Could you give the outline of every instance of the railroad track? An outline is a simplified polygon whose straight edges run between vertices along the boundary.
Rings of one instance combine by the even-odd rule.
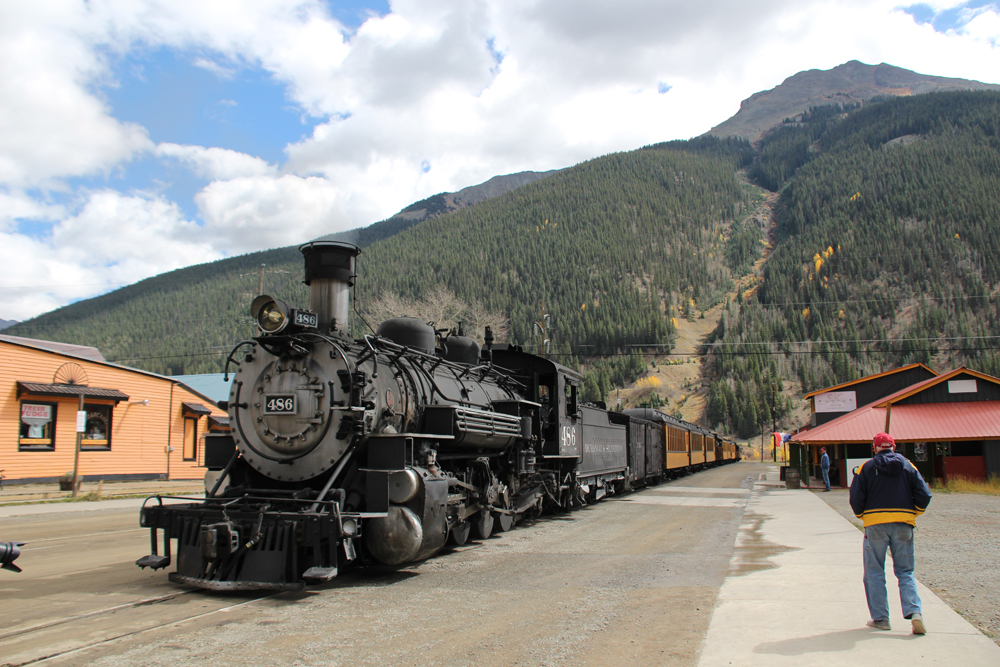
[[[0,519],[2,537],[27,543],[17,563],[24,569],[21,574],[3,571],[0,584],[0,665],[12,667],[41,664],[80,664],[80,653],[129,638],[159,631],[254,604],[281,594],[272,592],[209,595],[193,589],[179,589],[167,583],[162,572],[139,571],[133,561],[149,550],[148,529],[121,527],[137,524],[137,510],[131,508],[101,512],[50,513]]]
[[[225,613],[284,594],[284,592],[254,595],[251,599],[194,614],[187,614],[167,619],[150,626],[123,632],[102,638],[70,648],[48,652],[42,651],[39,655],[22,660],[7,661],[2,663],[3,667],[24,667],[32,665],[40,665],[70,658],[83,652],[129,638],[179,625],[217,614]],[[9,639],[29,640],[34,636],[41,636],[42,631],[68,624],[81,623],[105,615],[111,615],[131,609],[161,604],[192,593],[205,593],[194,589],[188,589],[167,595],[139,600],[129,603],[83,613],[5,632],[0,634],[0,650],[4,650],[5,645]]]

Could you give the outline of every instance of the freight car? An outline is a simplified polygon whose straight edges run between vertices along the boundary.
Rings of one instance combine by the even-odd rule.
[[[671,473],[665,421],[612,413],[580,400],[581,374],[512,346],[496,350],[488,328],[484,348],[460,331],[439,331],[419,320],[404,317],[383,321],[374,333],[353,339],[348,329],[349,302],[359,248],[347,243],[320,241],[301,246],[311,307],[298,310],[273,297],[259,296],[250,307],[261,334],[234,347],[226,363],[236,367],[230,397],[219,405],[228,411],[232,434],[205,439],[206,495],[204,501],[164,504],[159,496],[149,499],[141,511],[140,524],[150,529],[151,553],[136,562],[140,567],[165,568],[173,563],[172,545],[176,543],[176,571],[168,575],[171,582],[214,590],[292,590],[331,580],[346,563],[375,561],[394,566],[426,558],[446,547],[511,529],[522,517],[573,508],[663,479]],[[689,443],[687,469],[705,464],[703,429],[688,425],[700,437],[697,462]]]

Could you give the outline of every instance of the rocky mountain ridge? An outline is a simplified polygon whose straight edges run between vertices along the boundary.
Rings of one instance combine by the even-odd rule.
[[[767,132],[788,118],[792,118],[814,107],[837,104],[844,106],[855,106],[884,96],[904,96],[960,90],[1000,90],[1000,85],[962,79],[927,75],[883,63],[872,66],[854,60],[828,70],[811,69],[792,75],[775,88],[759,92],[742,101],[738,112],[705,134],[718,137],[737,136],[756,142]]]

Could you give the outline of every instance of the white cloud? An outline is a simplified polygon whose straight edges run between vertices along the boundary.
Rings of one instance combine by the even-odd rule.
[[[162,143],[156,146],[155,152],[157,156],[171,158],[183,163],[199,176],[209,180],[227,180],[241,177],[270,175],[277,171],[263,159],[228,149],[166,143]]]
[[[0,7],[0,100],[0,180],[0,184],[18,187],[45,187],[57,178],[105,172],[151,145],[142,126],[115,120],[105,105],[87,89],[104,75],[105,67],[89,36],[93,26],[87,11],[79,2],[3,3]]]
[[[195,196],[200,212],[205,221],[205,234],[219,247],[225,247],[229,255],[304,242],[327,233],[346,228],[347,219],[338,189],[325,179],[314,177],[302,178],[291,174],[276,178],[265,176],[253,176],[213,182]]]
[[[20,220],[29,220],[49,222],[61,219],[67,211],[63,206],[40,201],[19,190],[8,192],[0,191],[0,232],[16,232]]]
[[[64,218],[54,225],[50,234],[37,239],[15,231],[0,233],[0,242],[5,250],[4,282],[0,294],[6,319],[24,319],[66,303],[177,268],[222,258],[223,254],[211,247],[201,226],[184,218],[175,204],[156,197],[124,196],[109,189],[89,194],[76,214]]]
[[[380,220],[418,199],[481,182],[497,174],[562,167],[608,152],[698,135],[735,113],[743,99],[807,68],[827,69],[853,59],[872,64],[884,62],[928,74],[1000,82],[1000,13],[984,7],[960,31],[943,34],[918,23],[893,0],[768,0],[764,2],[653,0],[393,0],[391,14],[371,18],[351,33],[333,19],[321,0],[216,0],[49,0],[0,4],[0,228],[6,247],[19,249],[17,270],[38,267],[27,275],[72,276],[78,287],[39,297],[42,308],[87,294],[82,284],[135,280],[169,268],[235,253],[289,244]],[[277,165],[227,146],[153,145],[144,128],[117,119],[98,92],[112,84],[109,62],[136,49],[170,49],[214,75],[233,81],[245,68],[261,68],[285,85],[288,102],[319,121],[311,135],[286,147],[288,161]],[[162,161],[175,161],[210,183],[194,197],[201,223],[187,219],[176,202],[137,193],[77,190],[71,178],[127,171],[134,157],[151,154]],[[0,290],[0,317],[25,317],[31,300]],[[51,233],[20,234],[19,219],[52,225]],[[937,11],[958,7],[954,0],[930,0]],[[113,245],[94,241],[101,236],[121,239]]]

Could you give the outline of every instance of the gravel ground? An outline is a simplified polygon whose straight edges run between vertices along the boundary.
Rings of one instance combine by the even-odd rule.
[[[1000,646],[1000,496],[948,493],[935,493],[926,513],[917,519],[916,546],[916,577],[967,620]],[[847,489],[818,494],[833,508],[858,527],[862,525],[850,509]],[[892,592],[894,578],[889,575],[890,603],[894,600]],[[933,620],[928,618],[928,630],[933,633]],[[858,553],[859,577],[861,573],[861,553]]]
[[[203,665],[226,667],[285,665],[292,667],[385,667],[389,665],[420,665],[424,667],[603,667],[622,664],[696,666],[720,588],[726,579],[747,502],[744,482],[769,468],[756,463],[743,463],[705,471],[621,498],[520,525],[514,531],[462,546],[429,560],[396,568],[382,567],[348,570],[323,587],[265,597],[197,592],[141,609],[85,618],[74,608],[78,619],[0,643],[0,663],[31,664],[40,656],[60,654],[44,660],[45,665],[108,667]],[[72,571],[73,576],[58,576],[98,530],[76,525],[81,539],[38,553],[38,560],[18,581],[19,591],[0,589],[0,600],[13,599],[18,605],[0,604],[0,636],[4,627],[41,624],[64,617],[51,608],[70,599],[107,609],[118,602],[92,590],[110,578],[96,567],[122,569],[114,553]],[[140,573],[132,568],[120,576],[131,581],[154,576],[166,585],[165,573]],[[77,517],[51,516],[48,521],[78,521]],[[748,548],[749,556],[762,554],[761,548]]]

